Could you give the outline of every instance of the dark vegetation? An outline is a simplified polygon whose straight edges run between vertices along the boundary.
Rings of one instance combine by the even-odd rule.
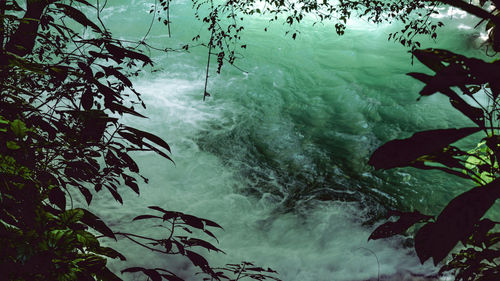
[[[130,233],[115,232],[102,220],[87,209],[74,207],[73,197],[82,196],[88,205],[99,192],[109,192],[116,201],[123,203],[120,191],[126,186],[139,194],[139,185],[148,180],[140,175],[140,169],[129,153],[135,151],[151,151],[171,161],[169,145],[165,141],[151,133],[123,124],[120,117],[126,114],[145,117],[134,109],[145,105],[139,93],[135,91],[129,77],[153,62],[139,50],[113,37],[102,22],[99,15],[103,5],[98,2],[94,5],[83,0],[67,1],[44,0],[10,1],[0,1],[0,85],[0,268],[3,280],[121,280],[115,272],[111,272],[107,266],[107,259],[127,259],[122,253],[102,244],[102,238],[127,239],[148,251],[184,256],[209,279],[224,280],[236,280],[247,278],[258,280],[275,279],[273,270],[261,268],[247,262],[231,264],[218,268],[210,266],[205,258],[199,254],[201,249],[217,252],[223,252],[207,240],[216,240],[213,229],[222,227],[213,221],[155,206],[148,207],[156,213],[139,215],[134,220],[155,220],[164,230],[158,232],[158,237],[146,237]],[[138,272],[151,280],[183,280],[174,273],[175,269],[131,267],[120,271],[127,274]],[[82,9],[90,10],[94,14],[82,13]]]
[[[438,216],[423,215],[417,211],[407,212],[392,211],[388,214],[399,218],[395,221],[389,221],[380,226],[371,234],[370,239],[378,239],[404,233],[409,228],[418,223],[422,224],[415,235],[415,250],[422,263],[431,258],[435,265],[441,264],[440,273],[450,272],[455,275],[455,280],[500,280],[500,251],[498,243],[500,240],[499,223],[485,215],[500,196],[499,162],[500,158],[500,137],[498,133],[500,81],[500,65],[498,60],[487,62],[480,59],[466,57],[447,50],[435,49],[415,50],[411,52],[417,59],[433,72],[432,74],[416,73],[407,74],[425,84],[419,94],[423,97],[439,93],[448,97],[451,105],[471,120],[476,126],[456,129],[442,129],[419,132],[408,138],[390,141],[377,149],[371,157],[369,163],[377,169],[388,169],[398,167],[412,167],[420,169],[435,169],[473,181],[470,189],[451,200]],[[495,36],[500,19],[496,8],[500,3],[481,1],[478,6],[459,1],[442,1],[451,4],[479,17],[489,34],[489,46],[495,53],[500,51],[500,36]],[[452,145],[456,141],[480,132],[483,136],[476,149]],[[478,101],[480,93],[486,96],[486,102]],[[451,253],[451,259],[444,260]],[[494,6],[487,9],[490,4]]]
[[[4,280],[122,280],[107,267],[107,259],[126,259],[125,255],[102,243],[102,238],[126,239],[150,251],[171,255],[183,256],[201,271],[204,280],[277,279],[274,271],[245,262],[216,267],[210,265],[198,250],[223,251],[207,240],[216,240],[213,230],[221,227],[216,222],[150,205],[152,213],[136,216],[135,221],[152,220],[168,230],[158,237],[146,237],[130,233],[114,232],[105,222],[85,208],[74,208],[73,196],[82,196],[88,205],[99,192],[109,192],[116,201],[122,203],[121,188],[128,187],[139,195],[141,183],[148,183],[129,153],[135,151],[151,151],[171,161],[169,144],[153,134],[121,123],[123,114],[145,117],[135,109],[145,106],[129,78],[154,62],[140,50],[151,48],[167,51],[172,49],[150,46],[145,38],[138,42],[126,42],[113,37],[99,17],[105,2],[90,3],[84,0],[0,0],[0,268]],[[499,19],[496,9],[483,8],[490,4],[497,7],[497,1],[474,5],[459,1],[341,1],[337,3],[306,1],[298,3],[270,0],[262,11],[254,6],[255,1],[230,1],[216,5],[211,1],[193,0],[195,15],[207,26],[208,38],[198,35],[179,49],[187,51],[197,43],[208,48],[206,81],[209,77],[211,57],[216,57],[218,73],[224,63],[234,64],[240,48],[246,48],[240,41],[240,33],[243,29],[243,15],[264,14],[272,21],[285,20],[293,39],[300,33],[296,27],[308,13],[315,15],[320,23],[334,21],[335,31],[342,36],[350,17],[364,17],[373,22],[402,21],[404,28],[388,37],[410,48],[417,59],[435,74],[412,73],[408,74],[426,84],[419,94],[426,96],[440,92],[448,97],[452,106],[471,119],[475,127],[420,132],[407,139],[391,141],[375,151],[369,162],[377,169],[408,166],[423,169],[436,169],[474,181],[477,186],[452,200],[439,216],[423,215],[417,212],[392,212],[400,220],[386,223],[375,230],[370,238],[377,239],[403,233],[415,223],[424,223],[415,236],[415,248],[422,263],[431,257],[436,264],[443,261],[460,241],[463,245],[441,269],[455,272],[458,280],[499,280],[500,272],[496,262],[500,255],[496,243],[500,240],[495,221],[482,217],[500,196],[498,173],[499,150],[497,99],[500,92],[500,64],[462,56],[446,50],[419,50],[418,34],[436,38],[441,22],[433,22],[430,16],[438,6],[446,4],[458,7],[481,18],[490,34],[490,45],[495,52],[500,50],[500,36],[494,36]],[[151,280],[182,280],[173,269],[130,267],[120,273],[139,273]],[[485,135],[477,150],[463,150],[450,144],[479,131]],[[170,36],[170,0],[160,0],[150,13],[165,24]],[[457,90],[473,100],[480,91],[486,93],[490,103],[473,106],[460,97]],[[205,83],[204,99],[209,96]]]

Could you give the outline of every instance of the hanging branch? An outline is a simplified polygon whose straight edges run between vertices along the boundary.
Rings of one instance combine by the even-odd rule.
[[[205,80],[204,91],[203,101],[205,101],[205,98],[210,95],[207,91],[207,86],[208,82],[209,72],[210,61],[211,51],[213,39],[213,32],[212,30],[211,40],[210,38],[209,46],[207,63],[206,74]]]
[[[170,10],[170,0],[167,0],[167,21],[168,35],[169,39],[171,37],[170,22],[170,18],[169,14]]]

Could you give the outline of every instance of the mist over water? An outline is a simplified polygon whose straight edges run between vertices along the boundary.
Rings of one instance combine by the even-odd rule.
[[[148,212],[147,206],[156,205],[169,210],[184,212],[216,221],[226,229],[215,233],[225,254],[209,254],[208,259],[214,266],[246,260],[279,271],[282,281],[377,280],[378,275],[406,274],[432,274],[436,270],[429,264],[421,265],[410,247],[400,238],[366,242],[368,237],[388,208],[436,213],[453,197],[468,187],[467,183],[437,172],[402,169],[376,172],[366,164],[370,155],[378,146],[392,139],[407,137],[420,130],[466,126],[472,123],[453,110],[444,97],[436,95],[417,101],[421,84],[404,73],[425,71],[417,62],[413,67],[407,49],[387,40],[388,33],[399,30],[395,25],[372,25],[360,20],[352,21],[345,35],[338,37],[332,27],[303,25],[296,41],[284,36],[285,27],[273,24],[267,33],[262,30],[269,24],[263,18],[247,18],[243,40],[248,44],[236,64],[247,73],[226,65],[219,76],[215,74],[215,66],[211,71],[208,90],[213,96],[202,102],[207,53],[203,47],[194,48],[190,53],[151,53],[156,64],[154,71],[135,78],[135,88],[142,93],[147,107],[147,121],[128,116],[126,122],[165,138],[172,148],[175,166],[154,154],[134,153],[143,174],[151,183],[142,187],[140,197],[122,187],[124,208],[105,195],[94,203],[95,211],[115,229],[153,236],[157,229],[130,222],[136,215]],[[102,13],[114,34],[126,39],[142,38],[151,20],[146,15],[151,4],[140,1],[116,1]],[[480,55],[478,31],[466,28],[475,24],[474,18],[443,18],[446,24],[439,34],[437,42],[423,40],[422,47],[440,47],[471,55]],[[149,36],[151,43],[165,47],[177,47],[188,42],[203,27],[193,19],[190,2],[172,6],[172,38],[166,37],[166,28],[156,23]],[[196,271],[183,258],[154,255],[121,239],[118,248],[128,256],[128,265],[176,269],[186,278]],[[117,270],[125,268],[124,264],[115,264]]]

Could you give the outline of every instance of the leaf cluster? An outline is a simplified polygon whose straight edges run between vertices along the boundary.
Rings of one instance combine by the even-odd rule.
[[[166,238],[145,237],[136,234],[115,232],[107,226],[103,220],[86,209],[75,207],[74,198],[79,197],[89,205],[98,193],[106,189],[117,202],[122,203],[122,188],[127,187],[139,195],[141,180],[147,183],[131,153],[135,151],[151,152],[172,161],[170,145],[161,138],[144,130],[126,125],[121,121],[124,115],[146,118],[138,109],[145,106],[140,94],[134,88],[130,78],[146,67],[154,62],[138,48],[146,43],[125,41],[113,37],[101,20],[100,14],[103,8],[98,1],[95,5],[83,0],[9,0],[0,2],[0,242],[2,277],[12,280],[122,280],[107,267],[107,259],[125,260],[125,256],[117,251],[100,243],[102,238],[125,238],[148,249],[165,254],[185,256],[192,264],[217,279],[216,274],[203,256],[191,249],[204,249],[223,252],[208,241],[173,232],[177,228],[191,235],[194,228],[215,239],[210,227],[221,228],[215,222],[179,212],[171,212],[158,207],[150,208],[162,212],[164,216],[142,215],[134,220],[159,218],[170,227]],[[167,269],[148,269],[132,267],[121,272],[140,272],[152,280],[183,280]]]
[[[496,280],[500,278],[498,262],[500,258],[498,242],[499,233],[495,227],[498,223],[484,216],[500,196],[500,176],[499,163],[500,159],[499,116],[499,97],[500,65],[497,60],[489,62],[476,58],[471,58],[442,49],[416,49],[411,53],[434,74],[416,73],[407,74],[425,84],[419,94],[424,97],[440,93],[448,98],[451,106],[468,118],[474,126],[456,129],[442,129],[419,132],[408,138],[390,141],[380,147],[372,154],[369,163],[377,169],[388,169],[398,167],[412,167],[420,169],[435,169],[473,181],[476,186],[452,199],[438,216],[423,215],[417,211],[409,212],[393,212],[388,215],[400,217],[395,221],[389,221],[376,228],[369,239],[378,239],[405,233],[409,228],[418,223],[422,225],[415,234],[415,250],[422,263],[431,258],[435,265],[442,263],[441,273],[453,272],[456,280]],[[484,136],[477,148],[471,150],[453,145],[455,142],[481,131]],[[458,5],[466,11],[478,15],[480,7],[462,3]],[[496,26],[497,16],[494,12],[484,14],[482,21],[488,20]],[[485,97],[486,103],[479,100],[478,95]],[[499,48],[491,39],[492,48]],[[455,250],[460,242],[464,248]],[[445,261],[451,252],[451,258]],[[483,0],[479,6],[485,5]]]

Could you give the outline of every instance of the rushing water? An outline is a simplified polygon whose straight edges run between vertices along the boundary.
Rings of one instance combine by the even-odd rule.
[[[152,53],[156,65],[153,73],[142,75],[135,80],[135,86],[143,95],[148,108],[144,113],[151,118],[144,120],[128,117],[126,122],[146,129],[163,137],[172,147],[175,166],[154,154],[136,154],[144,175],[150,179],[150,184],[143,187],[139,199],[123,187],[124,207],[105,199],[95,202],[94,209],[116,229],[152,235],[157,229],[141,229],[140,223],[129,223],[135,215],[148,212],[146,206],[155,205],[217,221],[226,229],[216,233],[221,247],[227,254],[209,254],[209,261],[217,265],[245,260],[276,269],[281,279],[289,281],[360,280],[377,279],[378,271],[383,275],[414,273],[430,274],[436,270],[429,264],[420,265],[411,248],[400,238],[366,242],[367,238],[388,208],[415,209],[435,214],[455,195],[464,190],[466,183],[438,172],[401,169],[378,172],[367,165],[368,157],[379,146],[390,139],[406,137],[419,130],[464,126],[471,123],[452,109],[445,97],[437,95],[416,101],[421,84],[404,73],[425,70],[417,62],[413,67],[407,49],[386,40],[388,33],[398,30],[398,26],[384,25],[375,26],[360,20],[350,22],[345,36],[334,35],[333,27],[304,25],[296,41],[284,36],[284,26],[272,25],[267,33],[262,30],[269,24],[259,17],[246,19],[243,41],[248,45],[237,65],[248,73],[226,65],[219,76],[212,69],[209,81],[210,98],[202,103],[207,51],[201,46],[188,53]],[[138,39],[144,35],[150,22],[147,12],[151,4],[140,1],[114,1],[103,13],[103,18],[115,34],[125,39]],[[193,18],[190,2],[172,5],[172,38],[166,37],[166,28],[157,23],[149,35],[150,43],[164,47],[177,47],[189,41],[203,26]],[[447,24],[436,42],[423,42],[424,47],[442,47],[477,55],[478,32],[469,28],[475,20],[455,15],[453,19],[444,18]],[[129,265],[173,268],[187,279],[194,271],[183,258],[167,258],[147,252],[124,241],[119,241],[120,247],[129,258]],[[115,269],[122,269],[125,264],[115,264]]]

